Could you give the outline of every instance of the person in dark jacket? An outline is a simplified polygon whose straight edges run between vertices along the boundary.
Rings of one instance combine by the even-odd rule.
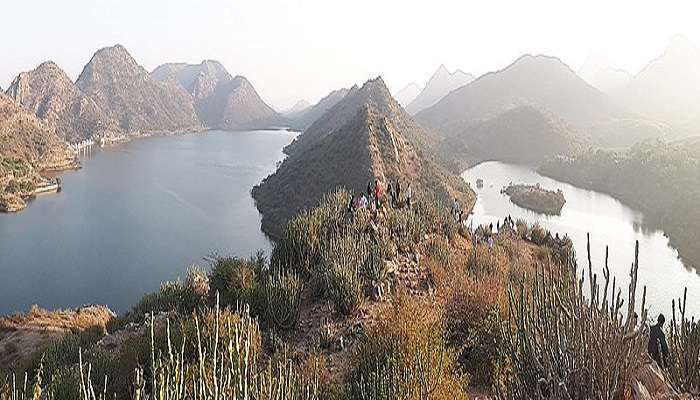
[[[659,314],[656,325],[652,326],[650,329],[648,347],[648,353],[662,369],[666,367],[666,362],[668,355],[668,348],[664,332],[663,331],[663,326],[665,322],[665,318],[663,314]]]

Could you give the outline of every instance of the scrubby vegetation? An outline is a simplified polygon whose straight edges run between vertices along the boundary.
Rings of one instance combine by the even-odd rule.
[[[424,198],[411,207],[382,209],[377,214],[363,208],[347,211],[349,193],[339,191],[328,194],[317,207],[291,220],[268,261],[261,253],[249,259],[212,256],[208,273],[192,267],[183,281],[164,284],[159,292],[148,295],[128,313],[112,322],[109,334],[91,331],[73,334],[40,351],[26,365],[18,366],[0,384],[0,399],[49,398],[187,399],[192,398],[331,400],[468,399],[475,389],[501,398],[544,399],[628,398],[640,387],[636,375],[644,365],[647,327],[643,304],[635,304],[637,262],[632,271],[633,281],[626,304],[606,265],[602,279],[594,275],[590,257],[586,278],[577,276],[577,264],[571,241],[520,221],[507,224],[496,234],[481,226],[473,232],[458,224],[445,206]],[[689,391],[698,389],[698,357],[700,338],[695,320],[689,320],[679,302],[679,316],[674,315],[669,331],[670,357],[668,375],[679,389]],[[640,315],[639,321],[622,316]]]

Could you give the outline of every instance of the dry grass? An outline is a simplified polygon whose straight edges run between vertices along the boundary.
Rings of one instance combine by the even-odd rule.
[[[94,305],[71,310],[49,311],[34,305],[29,312],[25,314],[12,315],[0,318],[0,366],[8,367],[27,360],[38,349],[44,348],[52,342],[70,333],[83,331],[89,328],[98,327],[105,332],[107,323],[117,316],[106,307]]]

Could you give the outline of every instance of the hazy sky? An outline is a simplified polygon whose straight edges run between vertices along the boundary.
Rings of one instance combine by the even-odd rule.
[[[74,80],[96,49],[117,43],[123,44],[142,65],[151,70],[161,63],[171,61],[198,62],[205,58],[218,59],[233,73],[247,76],[265,99],[277,108],[286,107],[300,97],[314,102],[331,90],[361,82],[380,74],[394,92],[413,80],[423,83],[440,64],[478,74],[502,68],[524,53],[540,53],[558,56],[577,70],[591,54],[607,60],[614,66],[636,72],[663,50],[671,36],[681,33],[700,45],[700,7],[697,1],[629,1],[599,0],[572,1],[516,0],[449,1],[321,0],[35,0],[4,0],[0,6],[2,21],[0,25],[0,85],[5,89],[18,72],[34,68],[43,60],[55,60]]]

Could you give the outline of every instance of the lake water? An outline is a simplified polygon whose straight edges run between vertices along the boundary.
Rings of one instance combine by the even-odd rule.
[[[282,149],[295,135],[288,131],[224,132],[212,131],[207,133],[142,139],[96,152],[83,160],[83,169],[62,174],[64,190],[59,194],[43,196],[30,203],[27,209],[17,214],[0,214],[0,314],[27,310],[33,303],[50,309],[70,307],[91,303],[107,304],[116,311],[126,311],[146,292],[158,289],[161,282],[184,276],[187,267],[194,263],[205,266],[203,257],[213,253],[248,257],[260,249],[270,252],[271,244],[260,229],[260,217],[250,193],[251,188],[274,170],[277,162],[283,159]]]
[[[624,205],[610,196],[596,192],[582,189],[541,176],[530,168],[497,162],[486,162],[473,167],[462,174],[463,179],[471,184],[478,196],[473,217],[474,225],[491,223],[510,215],[515,219],[521,218],[531,222],[537,221],[551,231],[569,235],[573,240],[579,264],[579,273],[584,266],[587,272],[586,247],[586,234],[590,232],[592,258],[594,270],[601,280],[605,257],[605,246],[609,245],[609,263],[611,274],[624,284],[622,291],[625,300],[629,281],[629,272],[634,259],[634,246],[637,239],[640,243],[638,286],[640,301],[643,285],[647,285],[647,302],[652,316],[661,311],[669,317],[671,310],[671,299],[682,297],[684,288],[688,287],[688,312],[700,316],[700,303],[694,300],[696,295],[700,293],[700,276],[697,271],[684,265],[662,231],[648,227],[644,222],[643,214]],[[511,182],[531,184],[540,183],[545,189],[562,189],[566,200],[560,216],[546,216],[517,206],[499,191]],[[484,188],[476,189],[476,181],[479,177],[484,180]]]

